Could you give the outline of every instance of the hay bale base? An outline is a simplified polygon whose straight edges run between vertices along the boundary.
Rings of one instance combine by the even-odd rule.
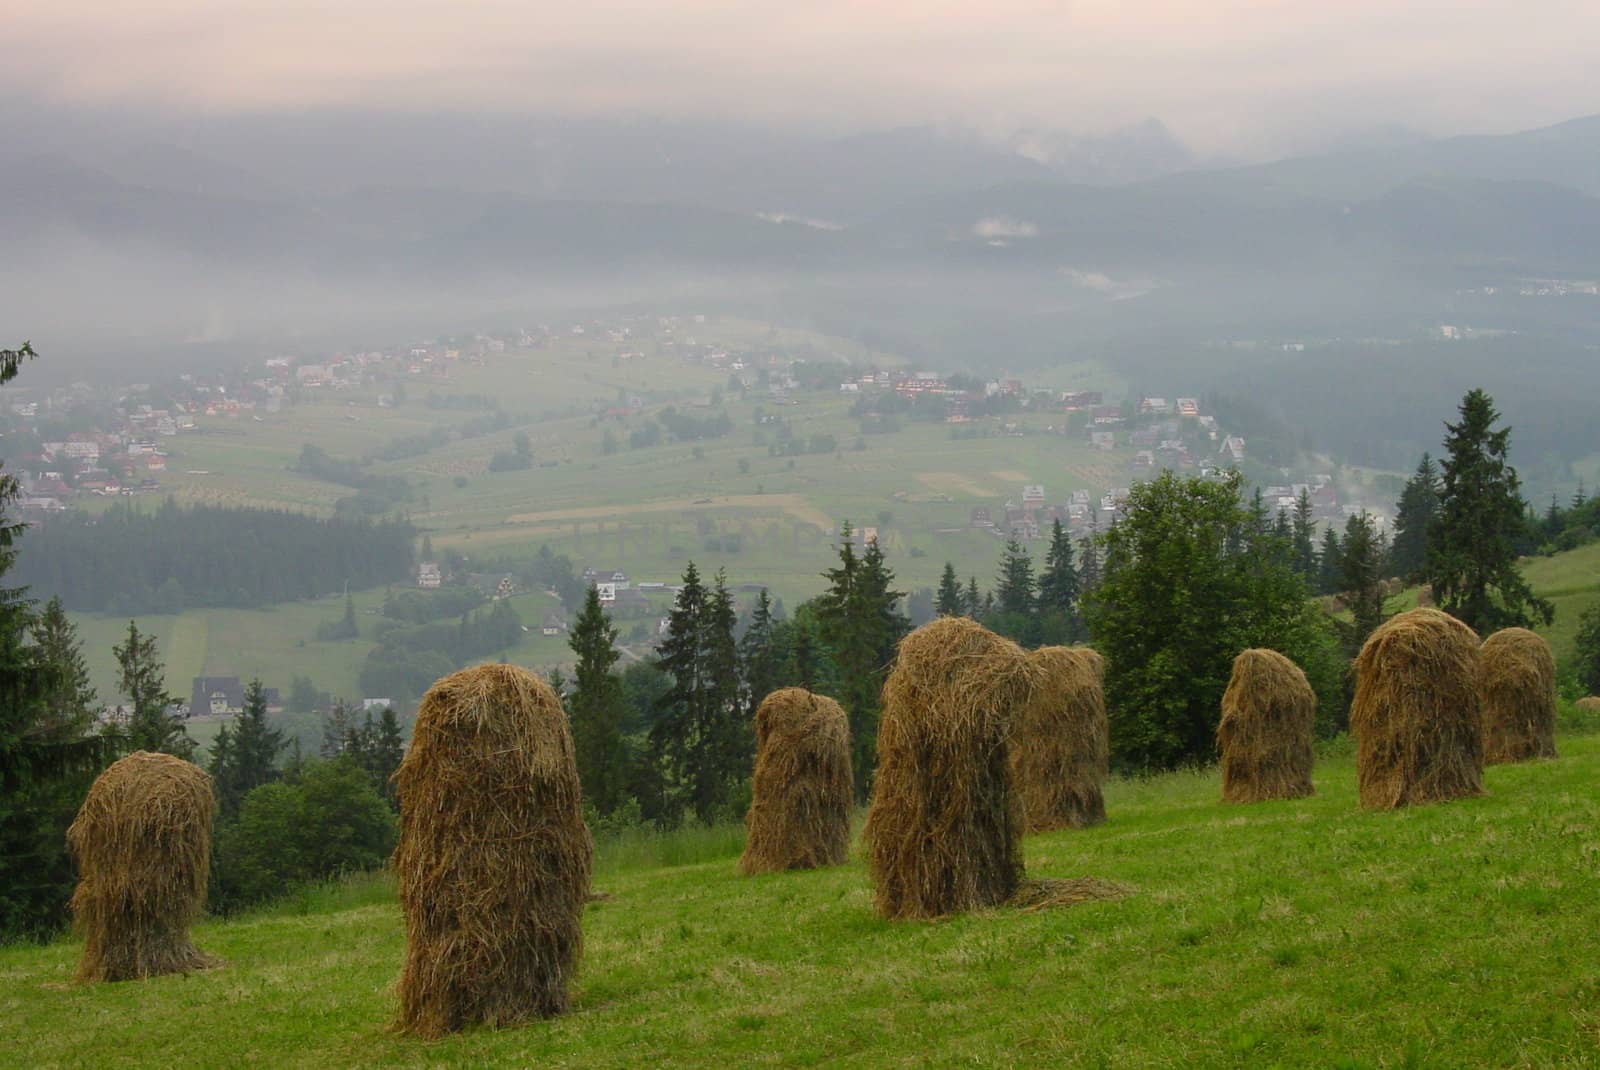
[[[1003,904],[1014,894],[1023,876],[1021,800],[1012,788],[1007,741],[1017,708],[1029,698],[1033,675],[1023,649],[966,618],[943,617],[906,636],[883,690],[883,713],[877,742],[879,763],[866,828],[867,857],[877,911],[886,918],[928,918]]]
[[[75,923],[84,935],[84,951],[75,975],[79,982],[118,981],[208,969],[221,961],[194,947],[188,929],[203,910],[207,889],[214,803],[211,777],[195,765],[171,755],[138,751],[110,765],[94,782],[66,836],[81,875],[70,904]]]
[[[1556,757],[1555,734],[1556,704],[1556,665],[1548,643],[1534,632],[1521,628],[1507,628],[1491,634],[1481,645],[1479,684],[1483,722],[1483,760],[1485,765]]]
[[[1300,798],[1312,795],[1313,743],[1316,697],[1302,670],[1283,654],[1268,649],[1249,649],[1234,659],[1231,678],[1222,700],[1222,713],[1217,732],[1224,802],[1243,803]]]
[[[1419,608],[1400,614],[1373,631],[1356,660],[1356,687],[1349,723],[1356,738],[1359,797],[1364,808],[1385,809],[1482,795],[1482,725],[1478,690],[1479,642],[1475,633],[1462,622],[1435,609]]]
[[[581,795],[571,737],[560,701],[545,681],[510,665],[483,665],[457,672],[437,682],[422,700],[406,757],[396,775],[401,813],[400,839],[393,860],[407,932],[406,956],[398,987],[400,1007],[398,1030],[434,1038],[473,1025],[505,1026],[563,1013],[581,952],[581,914],[591,892],[592,841],[581,814]]]
[[[1069,906],[1085,902],[1117,900],[1134,895],[1134,889],[1126,885],[1097,878],[1075,878],[1069,879],[1049,878],[1035,879],[1024,879],[1006,905],[1024,912],[1031,912]]]
[[[752,803],[746,816],[747,842],[739,864],[743,873],[752,874],[836,865],[847,861],[853,793],[848,716],[835,700],[798,688],[784,688],[765,696],[754,716],[757,748],[752,784]]]
[[[1105,821],[1103,790],[1109,766],[1109,731],[1102,686],[1104,660],[1092,648],[1042,647],[1028,655],[1035,677],[1030,699],[1019,709],[1011,735],[1010,758],[1014,788],[1021,797],[1028,832],[1088,827]]]

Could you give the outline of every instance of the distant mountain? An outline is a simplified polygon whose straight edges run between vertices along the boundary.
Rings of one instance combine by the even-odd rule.
[[[1071,182],[1099,185],[1117,185],[1143,181],[1193,169],[1199,165],[1199,159],[1159,120],[1152,118],[1138,124],[1095,135],[1079,135],[1049,130],[1024,130],[1010,136],[1006,142],[1018,155],[1043,163],[1058,177]]]

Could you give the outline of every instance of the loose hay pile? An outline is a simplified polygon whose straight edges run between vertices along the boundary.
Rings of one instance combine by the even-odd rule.
[[[1109,732],[1102,686],[1103,658],[1090,648],[1044,647],[1028,655],[1034,670],[1034,687],[1029,701],[1019,708],[1011,736],[1010,760],[1014,788],[1022,798],[1027,832],[1090,826],[1105,821],[1103,790],[1109,763]]]
[[[95,781],[66,835],[81,877],[70,902],[75,921],[86,941],[76,976],[79,981],[119,981],[201,969],[216,965],[216,960],[193,947],[188,926],[203,911],[208,881],[214,800],[211,777],[193,764],[166,754],[138,751],[112,764]]]
[[[1481,795],[1482,733],[1478,687],[1479,642],[1475,633],[1463,623],[1435,609],[1420,608],[1399,615],[1372,632],[1356,661],[1357,684],[1350,715],[1350,726],[1358,741],[1358,794],[1363,808],[1382,809]]]
[[[499,1027],[566,1011],[569,985],[581,956],[581,914],[590,890],[592,840],[581,815],[581,796],[570,733],[558,698],[545,682],[520,668],[485,664],[438,680],[423,699],[405,759],[396,775],[401,811],[400,840],[393,859],[407,931],[407,953],[399,984],[399,1030],[431,1038],[478,1023]]]
[[[848,854],[852,792],[848,715],[836,701],[797,687],[774,691],[763,700],[755,716],[757,751],[752,784],[752,803],[745,819],[749,836],[739,866],[748,874],[843,864]]]
[[[1578,700],[1575,704],[1576,708],[1585,712],[1600,712],[1600,696],[1587,696]]]
[[[1302,670],[1283,654],[1268,649],[1248,649],[1234,659],[1230,681],[1222,699],[1222,714],[1217,734],[1225,802],[1243,803],[1304,797],[1312,794],[1313,740],[1316,697]]]
[[[869,868],[878,912],[888,918],[932,917],[1005,903],[1016,891],[1023,874],[1021,800],[1012,789],[1007,741],[1018,706],[1029,699],[1033,674],[1023,649],[966,618],[945,617],[927,624],[904,639],[883,691],[883,713],[877,742],[878,768],[866,829]]]
[[[1556,667],[1548,642],[1533,632],[1522,628],[1509,628],[1497,631],[1484,640],[1480,650],[1479,686],[1483,723],[1483,760],[1485,765],[1555,757]]]

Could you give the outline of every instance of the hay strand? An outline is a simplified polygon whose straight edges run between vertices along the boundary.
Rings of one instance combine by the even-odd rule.
[[[195,765],[171,755],[138,751],[110,765],[94,782],[66,835],[80,878],[70,902],[74,920],[84,937],[84,950],[75,977],[80,982],[119,981],[209,968],[219,961],[192,946],[188,927],[203,911],[208,881],[214,801],[211,778]]]
[[[1483,760],[1485,765],[1555,757],[1556,665],[1548,643],[1534,632],[1521,628],[1508,628],[1493,633],[1483,641],[1480,652],[1479,685],[1483,722]]]
[[[438,681],[423,699],[404,761],[396,774],[401,812],[400,840],[393,859],[407,931],[406,957],[399,985],[398,1030],[434,1038],[476,1024],[504,1026],[563,1013],[581,953],[581,914],[590,891],[592,841],[581,814],[581,797],[571,737],[560,702],[544,680],[510,665],[485,665],[462,670]]]
[[[1479,640],[1475,633],[1461,622],[1435,609],[1419,608],[1401,614],[1382,625],[1368,638],[1356,661],[1356,686],[1349,725],[1356,737],[1360,804],[1367,809],[1384,809],[1481,795],[1482,733],[1478,687]]]
[[[1030,878],[1022,881],[1007,905],[1026,913],[1074,905],[1083,902],[1116,900],[1133,895],[1133,889],[1126,885],[1098,878],[1048,878],[1036,879]]]
[[[1105,821],[1103,790],[1109,764],[1109,732],[1102,685],[1104,659],[1091,648],[1043,647],[1028,655],[1035,675],[1031,699],[1020,707],[1011,735],[1010,758],[1014,786],[1021,798],[1028,832],[1087,827]]]
[[[848,855],[852,793],[849,726],[846,712],[835,700],[798,688],[786,688],[771,693],[762,701],[755,716],[757,750],[752,783],[752,803],[746,816],[747,842],[739,866],[746,874],[813,868],[844,863]]]
[[[1222,779],[1222,800],[1233,804],[1299,798],[1312,795],[1313,739],[1316,697],[1302,670],[1283,654],[1267,649],[1248,649],[1235,658],[1229,683],[1222,700],[1222,713],[1217,733]]]
[[[877,911],[887,918],[926,918],[1003,904],[1014,894],[1023,874],[1021,800],[1012,789],[1007,741],[1018,706],[1029,699],[1033,674],[1023,649],[966,618],[945,617],[923,626],[902,640],[896,662],[884,686],[882,718],[877,741],[878,767],[866,828],[868,863]]]

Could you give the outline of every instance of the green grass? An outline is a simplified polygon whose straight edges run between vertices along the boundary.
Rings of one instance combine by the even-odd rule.
[[[1489,769],[1487,797],[1394,813],[1358,812],[1349,757],[1323,760],[1314,799],[1246,807],[1221,806],[1214,772],[1112,783],[1104,827],[1029,838],[1028,865],[1034,875],[1111,877],[1138,889],[1131,898],[1030,914],[999,910],[932,923],[886,923],[874,915],[861,865],[750,879],[736,875],[737,830],[696,830],[683,836],[601,839],[596,885],[611,897],[590,906],[574,1012],[557,1021],[424,1043],[388,1033],[404,937],[387,881],[367,878],[293,898],[262,914],[199,926],[198,943],[228,960],[224,968],[200,975],[88,988],[67,984],[78,948],[70,942],[0,950],[0,1060],[15,1066],[936,1066],[1600,1067],[1600,961],[1594,954],[1600,867],[1600,737],[1563,737],[1558,761]]]

